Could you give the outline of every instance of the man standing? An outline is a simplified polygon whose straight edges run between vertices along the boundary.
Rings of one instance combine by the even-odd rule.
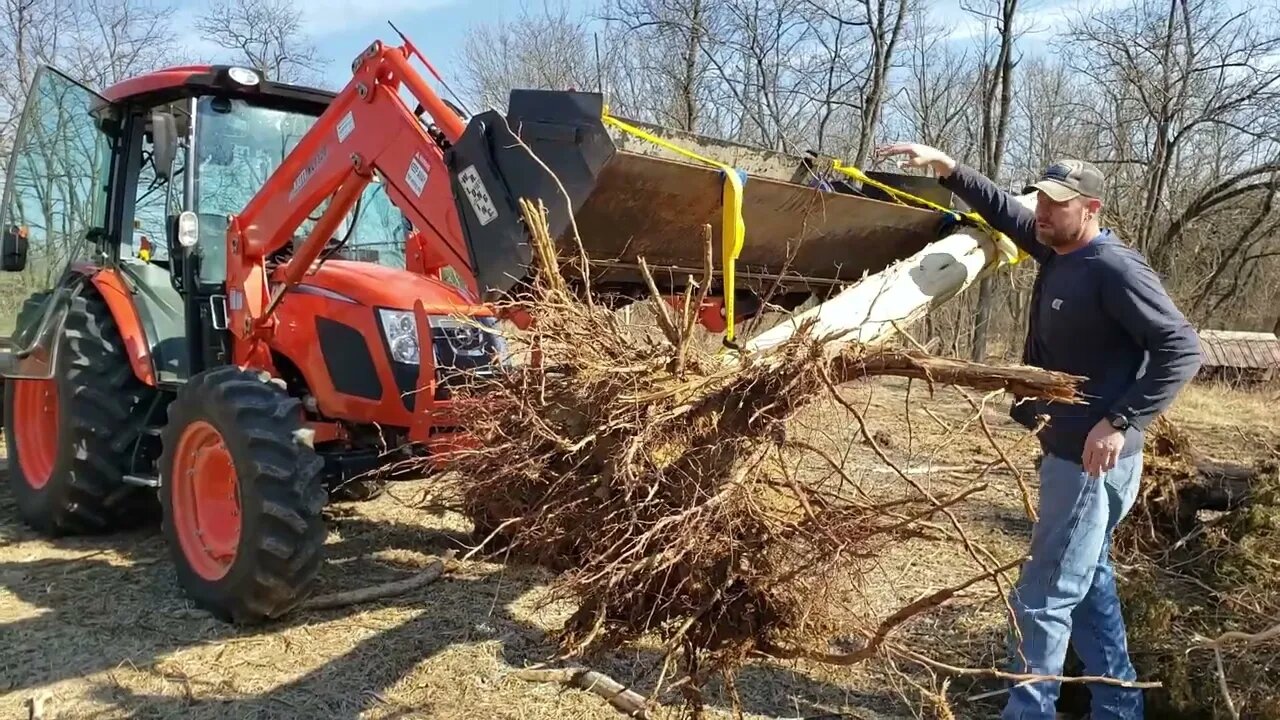
[[[906,155],[905,166],[932,168],[941,182],[1038,262],[1023,363],[1087,377],[1081,389],[1086,405],[1033,402],[1015,403],[1010,416],[1030,429],[1042,413],[1051,419],[1039,436],[1043,455],[1040,470],[1039,520],[1033,531],[1030,554],[1010,598],[1017,632],[1010,635],[1009,657],[1015,672],[1061,676],[1069,641],[1083,661],[1087,674],[1134,680],[1109,551],[1114,528],[1133,505],[1140,483],[1144,431],[1200,367],[1198,337],[1142,256],[1099,225],[1104,178],[1096,166],[1074,159],[1051,164],[1033,186],[1038,198],[1034,213],[986,178],[933,147],[903,143],[879,150],[878,157]],[[1006,720],[1053,718],[1060,684],[1048,681],[1012,687],[1002,718]],[[1104,684],[1091,684],[1091,719],[1143,717],[1142,691]]]

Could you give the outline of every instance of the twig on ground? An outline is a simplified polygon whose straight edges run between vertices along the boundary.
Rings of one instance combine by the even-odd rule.
[[[1096,683],[1136,689],[1147,689],[1164,687],[1161,682],[1129,681],[1103,676],[1071,676],[1012,673],[989,668],[965,668],[938,661],[900,646],[891,644],[887,648],[907,659],[957,676],[983,677],[1008,680],[1021,683],[1052,681],[1063,683]]]
[[[1221,652],[1219,648],[1213,647],[1216,671],[1220,688],[1229,713],[1233,720],[1239,720],[1240,716],[1232,699],[1227,681],[1225,672],[1222,661]]]
[[[53,696],[46,689],[45,691],[41,691],[27,699],[26,703],[29,720],[49,720],[48,707]]]
[[[599,672],[582,668],[564,668],[562,669],[530,669],[518,671],[513,676],[525,681],[544,683],[558,683],[594,693],[604,699],[621,712],[630,717],[639,718],[647,718],[646,699],[641,695]]]
[[[982,430],[1002,462],[1010,469],[1016,480],[1027,517],[1033,522],[1038,522],[1038,516],[1032,503],[1029,489],[1021,472],[1009,458],[996,440],[990,427],[983,414],[985,406],[985,399],[981,406],[963,389],[957,388],[965,399],[976,412]]]
[[[895,470],[900,477],[935,507],[941,505],[935,496],[899,468],[883,451],[870,432],[863,414],[855,407],[839,396],[829,374],[825,372],[821,374],[834,398],[853,414],[858,423],[860,433],[881,461]],[[1016,633],[1016,623],[1012,623],[1015,614],[1008,598],[1009,593],[1000,579],[999,574],[992,568],[988,567],[979,554],[977,545],[972,541],[955,515],[948,509],[942,507],[942,511],[946,516],[970,555],[985,572],[992,573],[999,592],[1003,599],[1008,616]],[[990,553],[984,549],[982,554],[991,557]]]
[[[1199,647],[1218,649],[1223,647],[1228,643],[1234,642],[1249,643],[1258,643],[1265,642],[1274,638],[1280,637],[1280,623],[1258,633],[1250,634],[1237,631],[1229,631],[1211,640],[1207,640],[1200,644]]]
[[[331,609],[397,596],[425,586],[435,581],[443,574],[445,562],[451,561],[456,554],[456,550],[448,550],[442,557],[438,558],[424,570],[407,578],[383,584],[314,597],[302,603],[301,609],[306,610]]]

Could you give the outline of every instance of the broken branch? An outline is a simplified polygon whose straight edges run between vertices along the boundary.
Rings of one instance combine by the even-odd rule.
[[[436,580],[443,574],[445,563],[452,560],[457,552],[453,550],[449,550],[441,557],[436,559],[424,570],[407,578],[383,584],[314,597],[302,603],[301,609],[307,610],[330,609],[347,606],[398,596],[430,584]]]
[[[608,676],[596,671],[583,668],[565,668],[563,669],[529,669],[517,671],[514,676],[524,681],[543,683],[557,683],[594,693],[607,701],[611,705],[629,717],[640,718],[647,718],[646,699],[641,695],[627,688]]]

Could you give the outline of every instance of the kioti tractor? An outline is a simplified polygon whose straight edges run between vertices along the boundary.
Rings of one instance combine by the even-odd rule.
[[[0,357],[9,484],[22,520],[47,534],[103,532],[144,522],[158,510],[181,585],[197,604],[230,621],[250,622],[282,615],[307,596],[323,558],[323,508],[330,499],[370,497],[408,454],[431,454],[466,434],[450,420],[450,388],[505,361],[493,301],[526,280],[531,257],[519,213],[519,198],[543,200],[554,235],[565,251],[587,248],[595,289],[626,303],[645,290],[638,261],[643,256],[667,290],[677,294],[702,262],[704,224],[712,224],[721,240],[726,168],[671,151],[693,145],[749,172],[742,199],[746,241],[717,273],[716,288],[738,303],[710,300],[702,317],[709,330],[724,331],[759,309],[762,287],[784,308],[915,252],[944,230],[947,214],[889,203],[866,188],[814,186],[815,164],[610,120],[599,92],[513,90],[506,113],[490,110],[470,118],[438,96],[410,62],[421,54],[406,40],[401,47],[375,43],[354,61],[352,80],[337,94],[269,81],[250,69],[226,66],[177,67],[126,80],[98,94],[49,66],[36,72],[3,186],[2,296],[27,298],[7,313],[6,345]]]

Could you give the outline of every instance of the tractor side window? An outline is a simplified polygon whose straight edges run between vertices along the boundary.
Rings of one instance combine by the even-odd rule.
[[[15,228],[27,237],[26,265],[21,271],[0,273],[0,335],[13,335],[17,313],[25,298],[53,287],[70,261],[92,259],[96,239],[105,228],[112,143],[90,114],[98,95],[50,67],[40,67],[33,81],[10,158],[9,174],[5,189],[0,227]]]
[[[133,228],[122,237],[121,258],[136,258],[144,261],[166,263],[169,258],[169,248],[166,235],[168,218],[183,212],[183,183],[186,153],[179,149],[174,152],[169,177],[162,171],[157,173],[156,120],[154,115],[143,137],[135,200]],[[188,120],[184,102],[180,101],[156,108],[177,120],[171,132],[178,138],[185,137]]]

